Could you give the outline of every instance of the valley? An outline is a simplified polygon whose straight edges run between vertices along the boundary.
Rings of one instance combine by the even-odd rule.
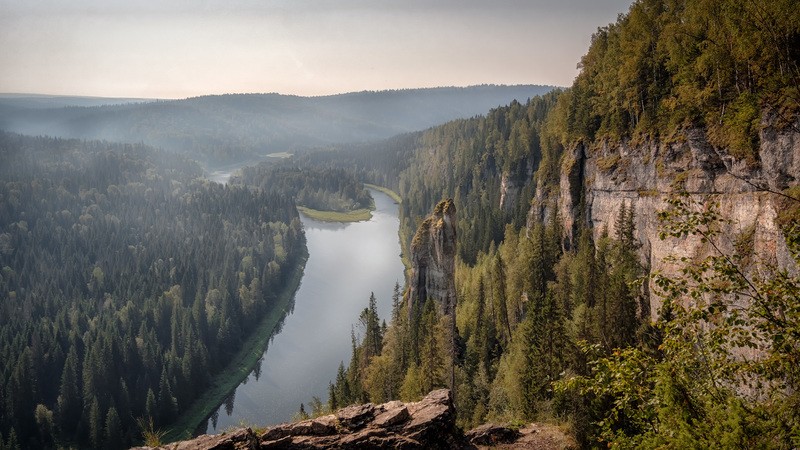
[[[0,94],[0,449],[158,447],[199,434],[198,440],[255,449],[352,447],[467,448],[528,443],[535,448],[796,448],[800,443],[800,11],[791,0],[768,2],[635,0],[609,24],[593,23],[569,86],[493,84],[351,92],[332,95],[224,94],[150,101],[132,90],[115,98]],[[461,9],[447,5],[381,10],[388,18],[428,20],[445,12],[465,20],[457,33],[447,19],[435,27],[457,54],[465,40],[483,36],[458,63],[482,62],[472,70],[510,73],[526,64],[545,39],[504,39],[502,34],[534,29],[510,5],[469,3]],[[317,83],[344,70],[349,78],[372,75],[372,68],[337,68],[315,78],[313,64],[338,59],[349,47],[336,39],[358,28],[352,23],[334,33],[306,33],[283,69],[297,68],[293,83]],[[403,48],[431,31],[417,28],[364,62],[395,54],[391,72],[404,70]],[[231,21],[275,7],[236,4],[222,16]],[[570,5],[537,1],[536,13],[520,3],[531,24],[540,12]],[[579,15],[563,10],[554,23],[579,26]],[[422,65],[434,75],[448,51]],[[310,49],[326,54],[303,64],[297,56]],[[240,72],[264,80],[279,70]],[[553,442],[536,441],[536,430],[547,430]],[[388,28],[357,45],[382,41]],[[181,17],[199,27],[200,11]],[[286,13],[285,24],[311,19]],[[494,12],[518,26],[498,26]],[[412,54],[440,45],[437,37]],[[278,9],[307,12],[293,2]],[[342,18],[327,8],[319,17]]]

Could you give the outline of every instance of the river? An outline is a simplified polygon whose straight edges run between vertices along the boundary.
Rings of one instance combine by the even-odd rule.
[[[395,283],[404,281],[404,268],[400,256],[398,206],[389,196],[370,188],[376,207],[371,220],[357,223],[325,223],[301,217],[305,230],[309,255],[300,287],[295,295],[294,309],[285,319],[281,331],[273,336],[258,366],[208,420],[205,432],[211,434],[244,424],[262,426],[289,421],[303,402],[308,412],[313,395],[327,402],[328,382],[334,380],[340,362],[348,363],[351,355],[351,329],[358,331],[358,315],[366,307],[371,292],[375,292],[380,318],[389,321],[392,294]]]

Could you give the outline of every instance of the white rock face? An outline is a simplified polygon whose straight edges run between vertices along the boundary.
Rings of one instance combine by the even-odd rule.
[[[701,259],[714,251],[697,237],[659,239],[660,224],[656,213],[667,208],[667,199],[676,192],[686,191],[692,199],[702,205],[717,204],[718,210],[727,221],[718,244],[723,251],[732,253],[735,239],[741,236],[751,236],[747,241],[755,258],[762,262],[796,273],[797,269],[785,243],[783,234],[776,221],[781,199],[777,194],[765,192],[763,188],[779,191],[800,183],[800,133],[790,129],[779,131],[767,126],[762,132],[758,167],[749,167],[709,144],[703,131],[697,129],[689,130],[672,143],[653,141],[632,145],[626,143],[589,150],[578,147],[570,150],[565,157],[556,207],[565,231],[564,242],[567,248],[575,241],[578,221],[585,219],[592,229],[596,240],[606,229],[613,236],[616,219],[623,204],[635,208],[636,237],[641,245],[640,253],[642,261],[652,271],[659,271],[667,275],[676,274],[679,268],[663,261],[669,255]],[[530,216],[542,220],[548,212],[544,201],[537,196]],[[657,295],[651,295],[650,316],[656,318],[662,302]],[[577,217],[581,193],[586,197],[586,218]]]

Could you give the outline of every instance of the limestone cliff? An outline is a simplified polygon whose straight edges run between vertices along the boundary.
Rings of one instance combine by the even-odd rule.
[[[510,172],[506,171],[502,172],[501,176],[500,191],[499,209],[508,212],[512,209],[519,198],[522,190],[527,182],[532,177],[534,170],[533,164],[531,158],[523,158],[516,169]]]
[[[781,131],[774,129],[766,118],[761,132],[757,161],[739,161],[709,143],[703,130],[690,129],[669,140],[651,140],[638,143],[625,142],[613,145],[601,143],[589,149],[579,145],[568,150],[563,159],[559,188],[554,198],[539,194],[530,211],[529,220],[540,220],[551,213],[554,204],[565,231],[564,242],[567,247],[575,240],[578,222],[586,221],[596,238],[606,230],[613,235],[616,218],[623,204],[635,209],[636,236],[641,246],[641,259],[650,270],[673,274],[677,269],[663,260],[667,255],[701,258],[711,250],[697,238],[659,240],[657,212],[667,207],[666,199],[672,194],[683,190],[700,203],[717,202],[720,214],[729,221],[722,234],[728,238],[721,243],[723,251],[733,251],[734,241],[745,242],[749,251],[763,261],[791,271],[795,270],[781,230],[776,221],[782,198],[765,190],[781,191],[800,182],[800,123]],[[654,318],[661,304],[657,296],[651,296],[650,313]]]
[[[452,199],[448,199],[437,204],[432,214],[424,220],[418,228],[411,244],[411,266],[409,302],[409,313],[414,310],[415,305],[421,306],[429,298],[434,300],[439,308],[439,312],[446,315],[454,314],[456,303],[455,277],[456,231],[456,209]]]

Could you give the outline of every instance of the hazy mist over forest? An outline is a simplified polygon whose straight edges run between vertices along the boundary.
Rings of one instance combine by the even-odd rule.
[[[797,0],[408,0],[164,0],[0,1],[0,450],[155,447],[238,426],[234,434],[201,438],[228,446],[232,435],[260,448],[362,448],[468,448],[503,441],[510,448],[798,448],[800,444],[800,10]]]

